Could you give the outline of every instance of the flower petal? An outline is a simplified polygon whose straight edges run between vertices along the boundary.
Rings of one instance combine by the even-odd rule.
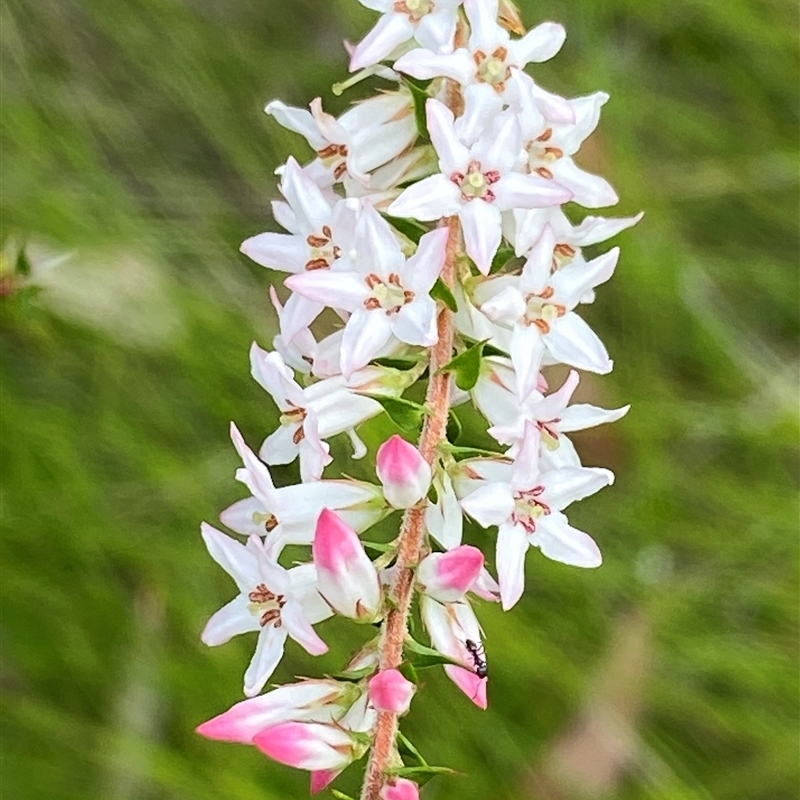
[[[561,49],[566,38],[566,31],[562,25],[552,22],[546,22],[539,25],[527,33],[523,38],[511,42],[510,49],[517,64],[522,67],[529,63],[539,63],[547,61],[554,57]]]
[[[396,47],[412,38],[414,34],[414,28],[405,14],[391,13],[382,16],[376,24],[356,46],[353,52],[349,68],[353,72],[374,65],[383,60],[393,52]]]
[[[354,310],[345,328],[342,342],[341,361],[342,373],[348,380],[355,371],[367,365],[386,343],[392,335],[391,325],[388,318],[382,309],[368,310],[362,307]]]
[[[512,523],[501,525],[498,532],[496,563],[501,596],[502,608],[507,611],[518,602],[524,590],[524,579],[525,557],[528,547],[528,539],[522,526]]]
[[[424,179],[413,184],[404,190],[400,196],[388,207],[387,213],[396,217],[411,218],[423,221],[437,220],[442,217],[453,215],[461,209],[462,203],[460,192],[457,186],[442,174],[437,174]]]
[[[506,483],[493,482],[485,484],[462,499],[461,506],[463,510],[484,527],[503,524],[510,518],[514,508],[514,501],[510,485]]]
[[[499,207],[493,203],[488,203],[480,199],[475,199],[461,206],[459,213],[463,231],[466,251],[483,275],[487,275],[491,267],[492,261],[499,247],[502,238],[501,227],[501,216]]]
[[[210,555],[234,580],[242,593],[249,591],[259,582],[259,575],[256,561],[248,551],[244,545],[208,524],[203,522],[201,526],[201,534]]]
[[[273,623],[261,628],[253,657],[245,673],[244,680],[244,694],[248,697],[253,697],[259,693],[271,676],[283,656],[285,642],[288,634],[284,627],[276,628]]]

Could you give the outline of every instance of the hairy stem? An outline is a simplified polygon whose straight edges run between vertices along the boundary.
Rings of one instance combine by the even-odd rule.
[[[383,624],[379,666],[381,670],[396,668],[401,664],[414,586],[414,570],[420,559],[421,549],[425,541],[424,506],[420,506],[406,510],[398,539],[397,574],[392,589],[393,606]],[[419,443],[420,452],[429,464],[433,465],[439,445],[445,440],[450,403],[450,375],[438,370],[450,361],[452,355],[454,330],[452,313],[447,307],[441,307],[438,319],[438,342],[430,351],[429,380],[426,401],[429,412],[424,425]],[[373,731],[374,737],[372,750],[365,777],[361,800],[378,800],[384,780],[384,771],[390,763],[398,727],[397,714],[380,711]],[[451,217],[443,222],[450,228],[445,261],[441,274],[442,281],[452,288],[455,278],[455,262],[460,249],[461,233],[458,217]]]

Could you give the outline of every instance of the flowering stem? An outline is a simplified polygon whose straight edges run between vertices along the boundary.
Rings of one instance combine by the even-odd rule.
[[[414,584],[414,569],[420,560],[425,530],[425,511],[421,504],[405,512],[398,540],[397,573],[392,592],[393,605],[383,624],[380,654],[380,670],[396,668],[401,665]],[[445,439],[450,405],[450,375],[439,370],[451,360],[454,330],[451,310],[442,306],[438,318],[438,343],[430,349],[429,377],[426,404],[429,409],[419,443],[419,450],[427,462],[433,465],[439,446]],[[361,800],[378,800],[384,781],[384,771],[389,765],[397,732],[398,718],[393,712],[383,711],[378,714],[374,730],[373,746],[365,777]],[[456,260],[460,247],[461,237],[458,217],[451,217],[444,222],[450,228],[445,261],[441,274],[442,281],[450,288],[454,285]]]

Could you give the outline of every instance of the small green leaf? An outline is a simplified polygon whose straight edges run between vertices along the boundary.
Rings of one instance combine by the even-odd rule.
[[[487,340],[483,340],[471,346],[456,356],[447,364],[442,367],[440,371],[447,371],[453,373],[456,385],[464,391],[470,391],[476,384],[479,377],[484,348]]]
[[[503,454],[499,452],[478,448],[453,445],[448,442],[444,442],[439,446],[452,455],[457,460],[461,460],[467,458],[484,457],[503,458]]]
[[[516,258],[516,254],[513,248],[507,245],[504,245],[499,248],[492,262],[490,269],[490,274],[498,272],[512,260]]]
[[[457,312],[458,308],[456,300],[450,288],[439,277],[431,290],[430,294],[432,298],[442,303],[453,312]]]
[[[441,774],[455,775],[459,774],[457,771],[447,767],[443,767],[426,765],[411,767],[400,767],[387,769],[386,772],[401,777],[414,777],[431,776]]]
[[[380,403],[384,410],[393,422],[405,433],[414,434],[419,431],[426,413],[425,408],[419,404],[405,399],[372,394],[364,394]]]
[[[336,800],[355,800],[350,796],[345,794],[335,789],[330,789],[331,793]]]
[[[382,214],[383,218],[400,233],[416,244],[418,244],[421,237],[431,229],[416,221],[405,218],[398,218],[386,214]]]
[[[451,664],[458,664],[460,663],[451,658],[438,652],[438,651],[424,645],[409,637],[405,641],[404,648],[409,663],[416,669],[424,669],[435,666]]]
[[[414,104],[415,118],[419,135],[425,144],[430,142],[430,136],[427,127],[426,103],[429,98],[428,90],[431,80],[421,80],[405,75],[401,77],[405,85],[409,88]]]
[[[420,766],[429,766],[424,758],[414,745],[411,742],[402,732],[398,730],[397,737],[401,746],[400,748],[401,754],[405,751],[415,758]]]
[[[358,670],[346,670],[338,673],[334,673],[330,675],[331,678],[353,682],[358,682],[375,672],[375,667],[365,667]]]
[[[448,419],[446,431],[446,435],[449,442],[454,443],[457,441],[461,434],[462,430],[462,424],[452,409],[448,413]]]
[[[391,552],[396,550],[396,543],[381,543],[361,540],[361,544],[366,548],[382,553]]]

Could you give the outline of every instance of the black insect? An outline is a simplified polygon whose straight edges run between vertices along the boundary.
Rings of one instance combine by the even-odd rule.
[[[480,678],[484,678],[488,676],[488,667],[485,656],[485,651],[483,645],[468,638],[465,642],[465,646],[472,658],[475,674]]]

